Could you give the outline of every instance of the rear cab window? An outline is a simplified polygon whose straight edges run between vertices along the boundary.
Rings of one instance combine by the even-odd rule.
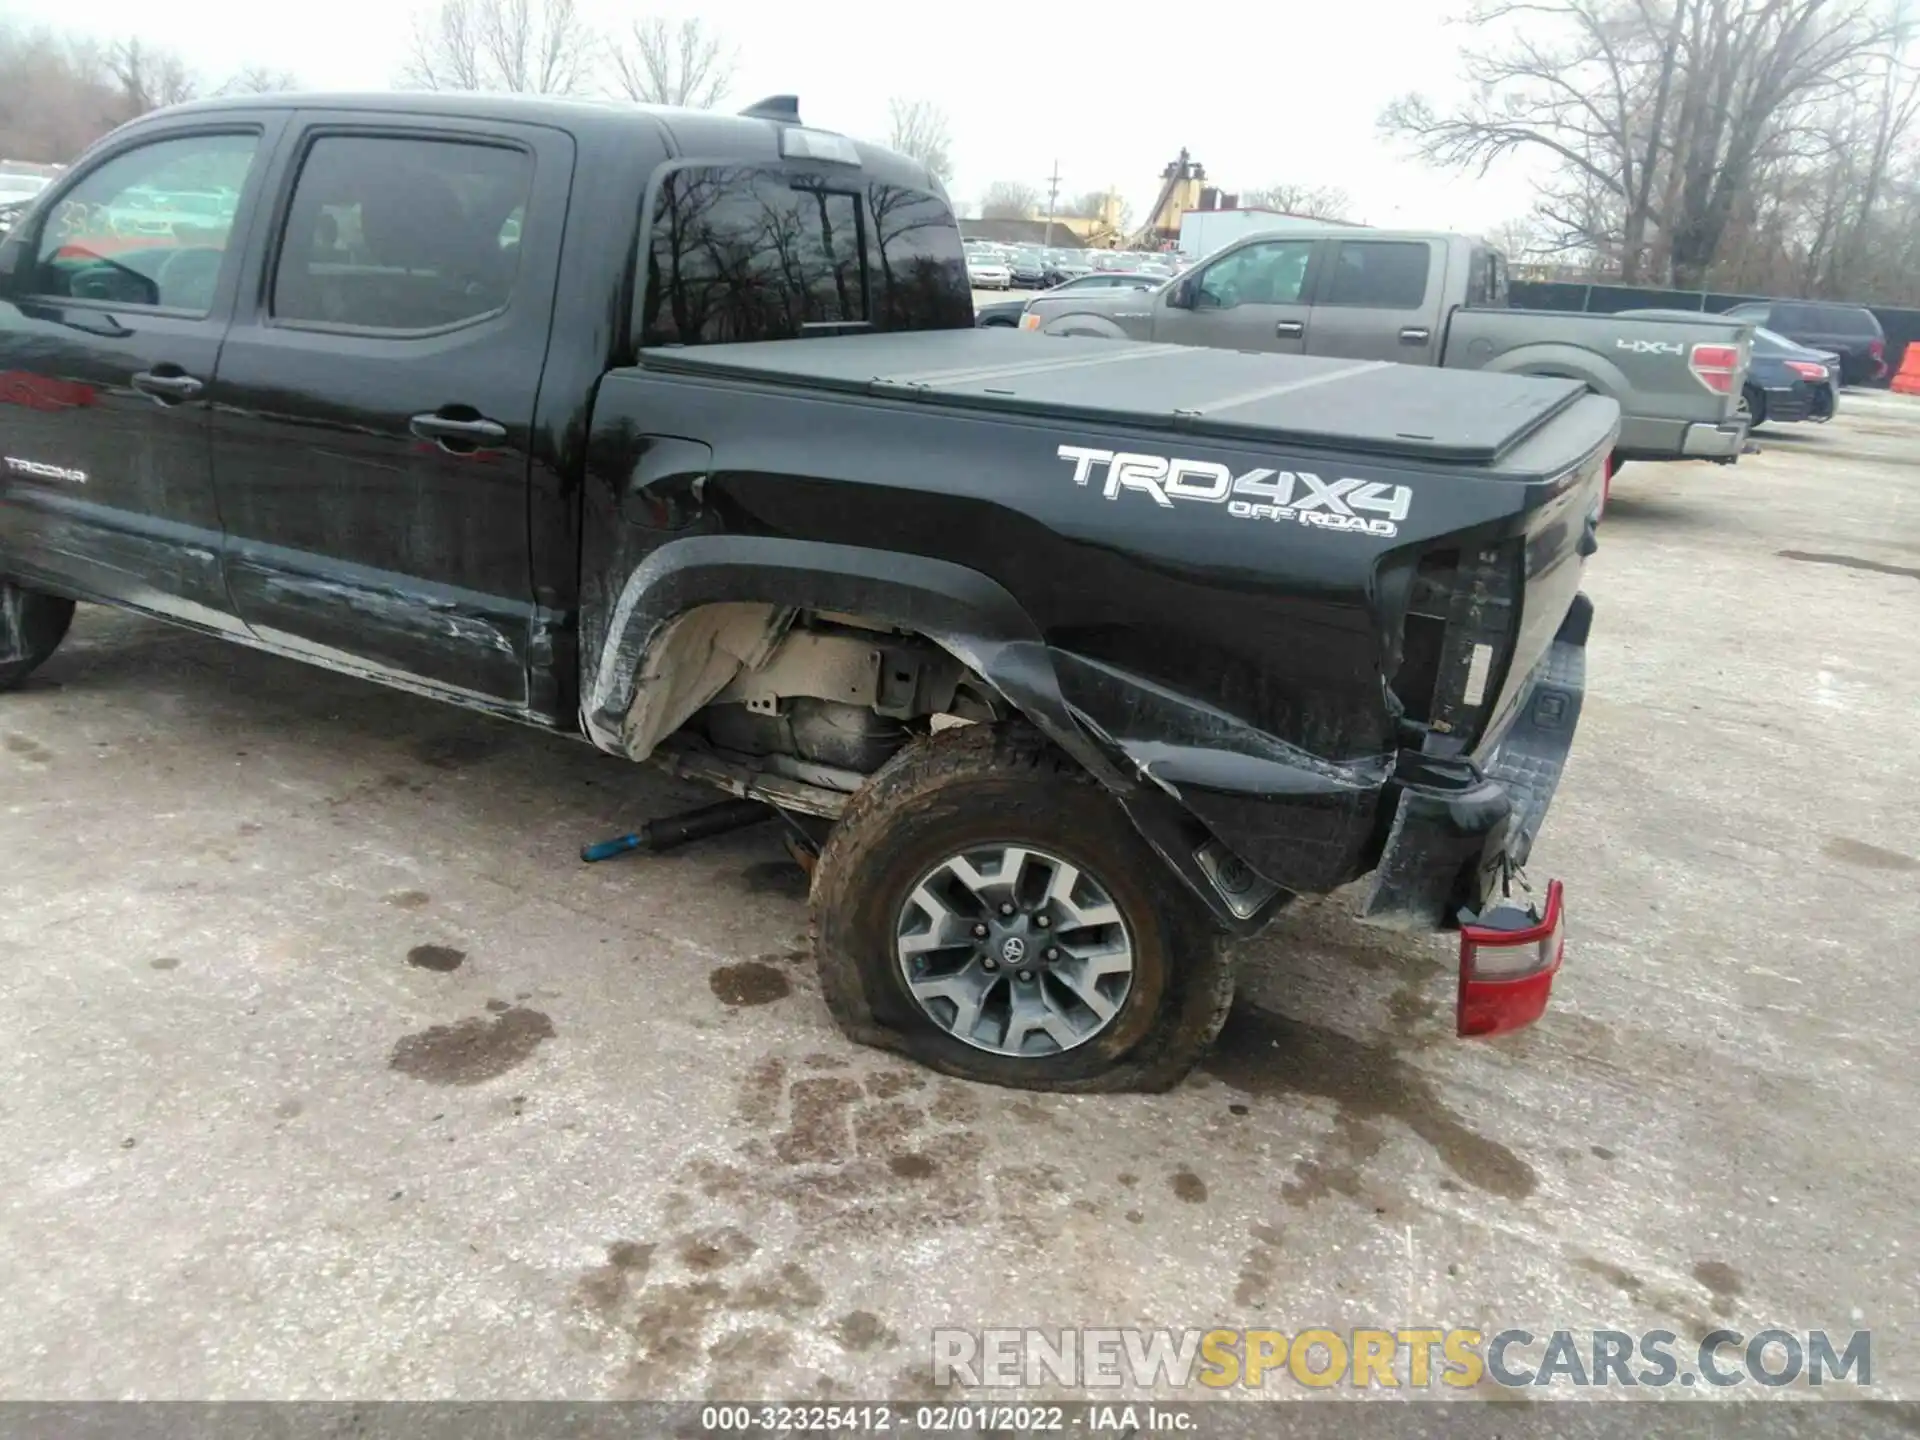
[[[1475,246],[1470,253],[1466,304],[1473,308],[1509,308],[1508,274],[1505,259],[1499,252],[1483,246]]]
[[[667,172],[657,190],[640,288],[638,330],[642,347],[757,341],[861,331],[970,328],[974,322],[965,253],[948,204],[932,193],[843,174],[769,165],[687,165]]]

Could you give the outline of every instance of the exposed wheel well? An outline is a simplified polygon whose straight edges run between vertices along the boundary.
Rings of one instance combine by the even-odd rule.
[[[840,803],[911,740],[954,725],[1001,720],[1014,713],[994,688],[939,643],[913,630],[854,614],[730,601],[700,606],[676,618],[649,649],[625,729],[629,754],[636,759],[659,755],[684,774],[721,766],[729,773],[760,770],[820,794],[799,796],[801,808],[817,814],[836,814]]]

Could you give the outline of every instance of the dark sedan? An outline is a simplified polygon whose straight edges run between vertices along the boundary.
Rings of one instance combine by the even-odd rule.
[[[1838,354],[1802,345],[1762,325],[1754,325],[1751,360],[1739,413],[1750,421],[1750,429],[1771,423],[1830,420],[1836,411],[1842,359]],[[1661,309],[1621,311],[1625,315],[1655,318],[1697,318],[1699,312]],[[1737,310],[1728,313],[1730,318],[1752,319]]]
[[[1755,327],[1751,365],[1742,399],[1742,411],[1750,414],[1753,428],[1770,422],[1827,421],[1835,414],[1841,364],[1839,355],[1803,346],[1765,327]]]
[[[1013,286],[1022,289],[1041,289],[1047,284],[1048,261],[1041,252],[1034,250],[1022,250],[1015,253],[1009,263]]]

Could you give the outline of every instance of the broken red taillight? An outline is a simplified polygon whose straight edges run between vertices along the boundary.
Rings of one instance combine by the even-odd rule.
[[[1565,951],[1563,883],[1555,879],[1549,884],[1543,915],[1507,902],[1492,906],[1474,921],[1461,926],[1456,1032],[1463,1037],[1485,1037],[1520,1029],[1537,1021],[1544,1012]]]
[[[1711,391],[1724,395],[1733,393],[1735,379],[1741,366],[1741,351],[1738,346],[1718,343],[1698,343],[1693,346],[1689,358],[1689,365],[1696,378]]]
[[[1815,382],[1824,382],[1829,374],[1825,365],[1815,362],[1788,360],[1784,362],[1787,368],[1804,380]]]

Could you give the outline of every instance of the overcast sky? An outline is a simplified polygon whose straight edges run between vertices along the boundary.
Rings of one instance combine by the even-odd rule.
[[[954,139],[954,199],[975,202],[996,179],[1027,181],[1042,190],[1056,160],[1064,196],[1116,186],[1143,219],[1163,168],[1184,145],[1224,190],[1247,189],[1277,182],[1340,186],[1352,196],[1358,218],[1377,224],[1479,230],[1527,213],[1530,187],[1518,166],[1482,179],[1433,172],[1379,137],[1374,121],[1384,103],[1406,89],[1452,93],[1461,29],[1446,22],[1457,0],[1351,0],[1338,4],[1276,3],[1272,0],[1201,0],[1195,4],[874,3],[870,0],[709,0],[697,13],[727,32],[741,54],[729,102],[740,106],[767,93],[796,92],[807,122],[884,140],[889,96],[928,99],[947,111]],[[230,0],[86,0],[0,0],[0,18],[84,30],[106,39],[132,34],[175,49],[214,82],[250,64],[291,71],[309,88],[381,89],[397,80],[421,0],[327,0],[323,5],[278,7]],[[612,31],[637,14],[689,14],[687,7],[580,0],[594,22]]]

